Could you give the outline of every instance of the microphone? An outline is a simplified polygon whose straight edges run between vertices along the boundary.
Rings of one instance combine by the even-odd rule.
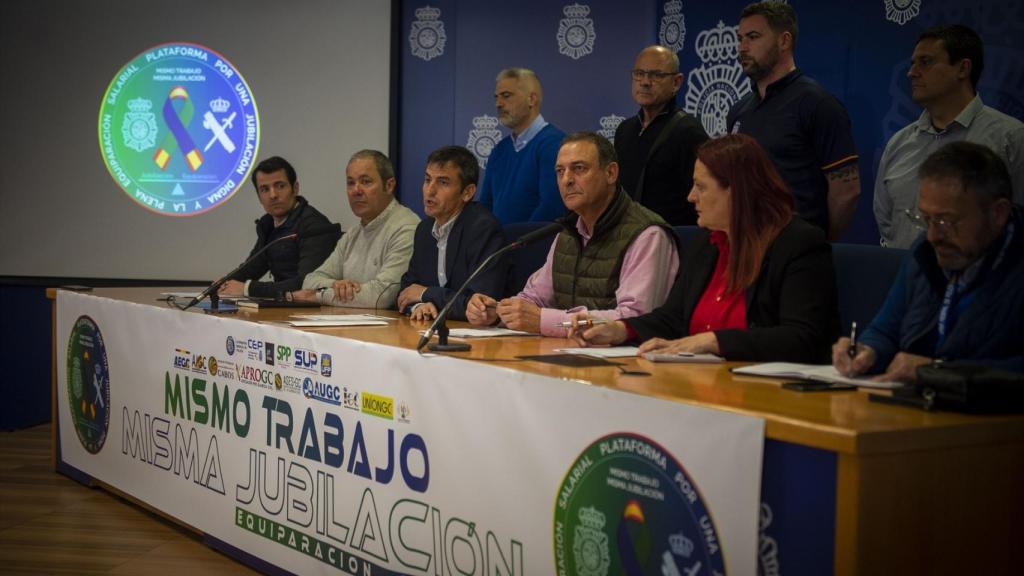
[[[561,218],[543,227],[525,234],[512,243],[513,249],[521,248],[546,238],[564,229],[566,225],[565,219]]]
[[[211,309],[217,309],[216,304],[218,300],[217,292],[222,285],[238,272],[275,244],[288,240],[301,240],[333,233],[337,233],[340,229],[340,225],[336,224],[314,226],[302,234],[295,232],[282,236],[271,241],[255,252],[234,269],[211,284],[198,295],[191,300],[182,310],[187,310],[200,302],[209,295],[211,302]]]
[[[439,335],[439,342],[430,346],[431,351],[463,351],[470,350],[471,346],[465,343],[451,344],[447,342],[448,329],[444,323],[452,305],[474,279],[496,259],[509,252],[526,246],[553,235],[564,229],[568,223],[567,217],[562,217],[539,229],[529,232],[490,255],[475,269],[448,301],[439,313],[432,324],[420,339],[416,347],[417,353],[427,344],[436,331]]]

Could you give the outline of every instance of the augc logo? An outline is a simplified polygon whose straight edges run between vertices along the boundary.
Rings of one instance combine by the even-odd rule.
[[[302,389],[303,395],[307,398],[317,400],[335,405],[341,405],[341,392],[338,386],[323,382],[315,381],[311,377],[306,377],[303,381]]]

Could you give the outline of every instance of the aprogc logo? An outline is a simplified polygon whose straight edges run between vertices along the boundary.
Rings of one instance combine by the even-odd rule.
[[[280,382],[280,376],[269,370],[245,365],[241,365],[235,364],[237,379],[242,382],[255,385],[262,387],[269,388],[275,385],[276,381]]]
[[[315,381],[311,377],[306,377],[303,381],[302,389],[303,393],[306,398],[313,399],[335,405],[340,405],[341,401],[341,392],[338,386],[323,382]]]

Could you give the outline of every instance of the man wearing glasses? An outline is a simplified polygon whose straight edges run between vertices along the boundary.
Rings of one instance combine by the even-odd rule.
[[[883,373],[879,380],[914,382],[917,367],[935,360],[963,360],[1024,373],[1024,273],[1024,219],[1019,208],[1011,202],[1011,179],[1005,163],[987,146],[962,141],[946,144],[921,164],[917,212],[907,211],[903,217],[925,232],[915,242],[883,306],[850,355],[850,341],[843,337],[833,346],[833,364],[842,374]]]
[[[983,42],[976,32],[962,25],[945,25],[931,28],[919,36],[911,58],[911,64],[907,74],[913,100],[925,108],[919,118],[893,135],[887,144],[881,159],[875,183],[873,205],[882,245],[899,248],[908,248],[919,233],[904,216],[905,211],[914,207],[918,190],[917,172],[921,162],[937,149],[948,142],[963,140],[986,145],[1004,160],[1011,171],[1015,203],[1024,202],[1024,123],[983,104],[976,88],[984,66]]]
[[[623,121],[616,130],[614,143],[620,166],[620,183],[632,198],[659,215],[670,225],[695,225],[697,216],[692,205],[685,200],[692,186],[692,177],[697,147],[709,138],[699,120],[677,107],[676,96],[684,81],[676,53],[662,46],[650,46],[639,52],[631,72],[633,98],[640,107],[638,114]]]

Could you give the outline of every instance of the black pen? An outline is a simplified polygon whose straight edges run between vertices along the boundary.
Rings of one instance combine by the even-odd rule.
[[[857,344],[856,340],[857,336],[857,324],[855,320],[851,324],[851,329],[849,346],[847,352],[850,359],[854,359],[857,354]]]

